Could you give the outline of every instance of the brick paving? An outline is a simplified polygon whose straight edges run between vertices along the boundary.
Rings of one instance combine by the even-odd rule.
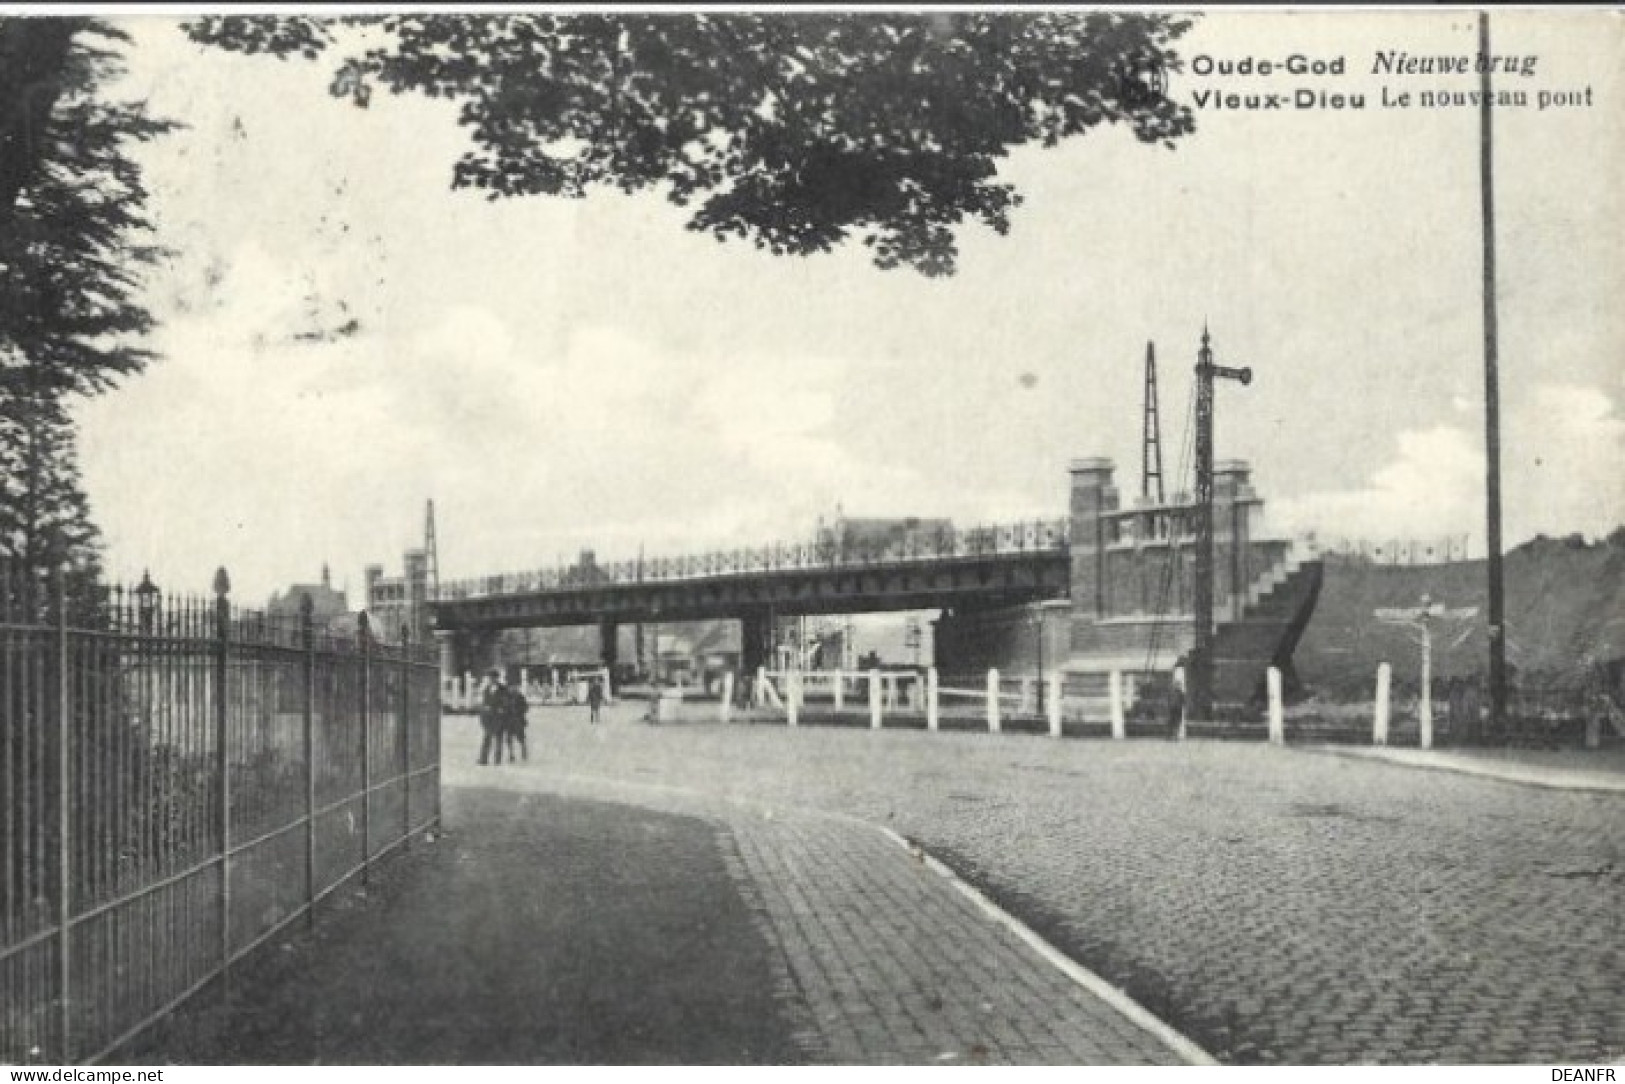
[[[792,809],[821,810],[888,826],[920,843],[1070,954],[1225,1061],[1250,1064],[1592,1063],[1625,1057],[1625,972],[1621,933],[1625,800],[1618,794],[1553,790],[1251,744],[1064,741],[1029,736],[774,728],[694,722],[657,727],[639,725],[629,704],[594,729],[568,708],[533,711],[533,762],[496,773],[547,790],[635,788],[676,801],[686,792],[783,817]],[[862,1060],[872,1038],[856,1027],[828,1047],[832,1060]],[[456,758],[476,728],[469,719],[449,718],[446,751]],[[991,1056],[1023,1061],[1002,1046],[1023,1017],[1017,1010],[987,1048]],[[741,864],[771,862],[748,832],[736,832]],[[1057,1060],[1095,1060],[1031,1034],[1029,1050],[1051,1049]],[[923,1057],[936,1038],[927,1019],[909,1057]],[[850,995],[832,982],[835,995],[808,996],[815,1007]]]
[[[1172,1065],[1185,1063],[1184,1052],[1134,1022],[1114,1005],[1083,989],[997,923],[940,875],[869,824],[813,811],[762,807],[647,783],[534,771],[529,764],[482,771],[453,762],[446,775],[452,787],[486,786],[627,803],[671,813],[712,818],[723,828],[725,858],[762,934],[777,947],[775,1001],[794,1023],[793,1037],[809,1061],[836,1064]],[[464,751],[455,741],[450,756]]]
[[[486,788],[455,788],[445,794],[445,820],[465,827],[418,840],[377,867],[369,887],[354,882],[323,904],[313,929],[297,926],[140,1036],[118,1055],[118,1063],[444,1065],[493,1064],[780,1064],[805,1062],[810,1055],[794,1020],[774,996],[776,947],[755,926],[752,906],[739,892],[722,850],[726,832],[710,819],[606,803]]]

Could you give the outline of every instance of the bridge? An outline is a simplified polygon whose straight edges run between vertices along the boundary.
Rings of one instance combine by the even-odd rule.
[[[1013,605],[1066,596],[1069,586],[1069,539],[1066,519],[904,535],[885,544],[849,546],[786,543],[693,555],[597,563],[590,556],[569,567],[496,575],[442,584],[438,598],[430,603],[438,630],[447,632],[591,624],[600,621],[675,621],[741,617],[750,614],[817,615],[952,607],[961,604]]]
[[[901,532],[894,538],[852,543],[833,533],[814,543],[785,543],[692,555],[597,563],[588,552],[573,566],[489,576],[442,584],[438,597],[429,603],[437,630],[463,639],[508,629],[598,624],[605,632],[604,644],[614,644],[613,628],[622,623],[727,619],[741,620],[745,653],[752,661],[766,653],[773,620],[778,617],[932,609],[993,609],[1067,597],[1070,585],[1069,521],[1060,519],[958,529],[949,527]]]
[[[497,636],[506,629],[596,625],[606,665],[616,664],[617,628],[627,624],[729,619],[741,622],[740,666],[748,673],[772,656],[774,624],[783,617],[941,609],[933,641],[937,664],[970,670],[1167,673],[1193,649],[1198,538],[1190,495],[1121,502],[1109,459],[1080,459],[1070,463],[1069,517],[965,528],[942,521],[864,521],[819,531],[813,541],[602,563],[586,551],[574,565],[451,581],[429,590],[421,551],[407,558],[412,577],[369,583],[419,601],[441,635],[443,671],[451,675],[489,666]],[[1294,680],[1290,658],[1319,594],[1320,564],[1312,552],[1262,530],[1262,500],[1252,488],[1247,463],[1227,460],[1213,470],[1215,521],[1212,597],[1213,658],[1225,702],[1247,701],[1272,664]]]

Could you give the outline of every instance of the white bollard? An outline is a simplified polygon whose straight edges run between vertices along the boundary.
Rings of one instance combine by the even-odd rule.
[[[882,676],[885,710],[895,712],[897,705],[897,685],[895,675],[889,673]]]
[[[798,726],[802,687],[801,680],[802,676],[800,670],[791,670],[786,675],[785,705],[787,716],[787,722],[790,727]]]
[[[999,672],[996,668],[990,668],[987,673],[987,715],[989,731],[993,733],[999,733],[1001,729],[999,691],[1000,687]]]
[[[1419,715],[1420,745],[1423,750],[1431,750],[1433,742],[1433,727],[1431,685],[1432,680],[1431,663],[1431,634],[1424,621],[1422,633],[1421,674],[1421,695],[1419,707]]]
[[[1050,736],[1058,738],[1062,736],[1062,697],[1063,687],[1062,674],[1052,674],[1048,680],[1048,700],[1046,706],[1047,710]]]
[[[867,673],[871,729],[878,729],[882,728],[882,708],[880,683],[878,670],[870,669]]]
[[[761,707],[766,701],[766,670],[765,666],[758,666],[756,673],[756,678],[753,685],[752,694],[753,707]]]
[[[1376,697],[1373,730],[1373,743],[1377,746],[1387,746],[1389,739],[1391,673],[1391,666],[1385,662],[1380,664],[1377,673]]]
[[[1186,680],[1185,667],[1175,667],[1173,672],[1175,684],[1185,698],[1185,706],[1181,711],[1180,719],[1177,732],[1177,739],[1182,742],[1187,738],[1187,726],[1189,718],[1189,704],[1188,695],[1189,691]]]
[[[841,671],[837,670],[834,674],[833,681],[834,707],[837,712],[844,710],[845,679]]]
[[[927,726],[928,731],[935,731],[939,729],[938,673],[935,667],[930,667],[926,673],[926,704]]]
[[[1272,666],[1267,669],[1268,714],[1268,739],[1271,744],[1284,745],[1284,712],[1282,696],[1282,676],[1279,669]]]
[[[735,688],[734,675],[732,671],[727,671],[723,674],[719,716],[722,723],[730,723],[732,703]]]
[[[1124,706],[1122,673],[1116,669],[1109,673],[1109,698],[1111,735],[1114,740],[1123,740],[1126,736],[1126,722]]]

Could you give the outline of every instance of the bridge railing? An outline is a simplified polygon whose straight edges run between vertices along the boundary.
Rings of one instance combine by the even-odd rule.
[[[504,573],[441,583],[439,599],[450,600],[557,591],[587,587],[680,581],[815,569],[857,569],[949,558],[1064,551],[1069,543],[1069,521],[1065,518],[908,533],[900,537],[852,542],[833,537],[815,542],[787,542],[686,555],[645,558]]]

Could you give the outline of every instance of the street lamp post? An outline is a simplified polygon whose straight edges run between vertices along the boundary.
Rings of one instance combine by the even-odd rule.
[[[133,590],[136,596],[138,625],[141,633],[149,635],[153,632],[156,620],[157,607],[160,590],[151,580],[149,571],[144,571],[141,583]]]

